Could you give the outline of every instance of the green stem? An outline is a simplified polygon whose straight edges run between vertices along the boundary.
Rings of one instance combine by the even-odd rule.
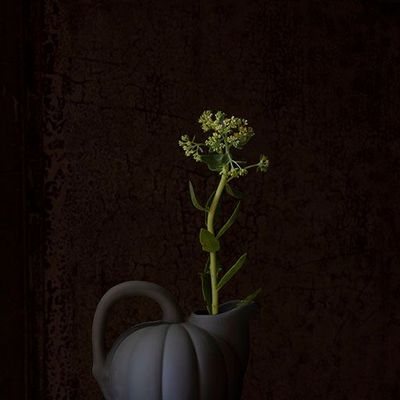
[[[224,166],[219,184],[216,191],[211,204],[210,207],[207,218],[207,227],[208,231],[214,234],[214,218],[217,207],[227,181],[227,170],[226,166]],[[211,279],[212,301],[212,315],[218,314],[218,301],[217,278],[217,261],[215,252],[210,252],[210,273]]]
[[[257,164],[253,164],[245,167],[243,168],[248,169],[259,166],[260,163],[255,163]]]
[[[253,164],[248,166],[242,167],[240,165],[239,166],[235,160],[231,160],[234,162],[238,165],[239,168],[245,169],[247,170],[251,168],[257,167],[261,164],[259,163]],[[236,178],[237,177],[230,177],[228,178],[226,183],[228,183],[232,180]]]

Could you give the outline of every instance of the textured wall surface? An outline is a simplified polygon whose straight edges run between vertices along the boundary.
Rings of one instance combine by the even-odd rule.
[[[261,284],[260,309],[251,326],[252,350],[243,396],[243,400],[362,400],[400,399],[400,334],[399,223],[400,33],[399,14],[371,2],[355,1],[203,1],[199,2],[120,0],[42,0],[37,26],[36,55],[38,93],[42,98],[40,125],[45,159],[43,241],[42,263],[33,262],[34,328],[39,338],[33,345],[36,356],[37,399],[100,400],[101,394],[91,374],[91,323],[97,302],[110,286],[126,280],[150,280],[170,290],[186,313],[203,306],[198,275],[205,257],[196,239],[203,218],[190,206],[186,182],[191,178],[199,193],[209,193],[217,182],[206,168],[185,158],[176,144],[180,134],[200,132],[196,120],[204,109],[219,110],[248,119],[257,134],[245,149],[248,160],[264,151],[271,159],[271,169],[264,175],[254,173],[236,183],[247,194],[238,222],[225,237],[221,256],[226,265],[247,250],[249,263],[223,293],[223,300],[245,296]],[[131,324],[160,317],[158,306],[142,298],[117,304],[109,322],[108,343]]]

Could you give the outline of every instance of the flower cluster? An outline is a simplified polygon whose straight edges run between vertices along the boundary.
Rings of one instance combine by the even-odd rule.
[[[213,133],[207,140],[206,138],[205,144],[209,149],[212,153],[213,152],[220,154],[224,153],[226,146],[224,142],[222,134],[221,134],[217,132],[213,132]]]
[[[195,161],[200,161],[200,156],[199,152],[203,151],[201,147],[203,145],[202,144],[194,142],[195,137],[191,140],[190,140],[188,135],[182,135],[181,138],[178,143],[183,149],[185,153],[185,155],[189,157],[191,156],[193,157]]]
[[[204,132],[208,132],[209,130],[213,129],[214,125],[214,122],[212,118],[212,114],[211,111],[207,110],[208,111],[204,111],[200,117],[198,122],[201,124],[201,127]]]
[[[239,166],[240,167],[235,167],[231,168],[228,172],[228,176],[232,178],[240,178],[238,177],[243,176],[247,175],[249,169],[243,168]]]
[[[229,177],[228,179],[238,178],[247,174],[250,168],[257,167],[257,171],[264,172],[268,169],[269,161],[265,155],[261,155],[258,163],[247,166],[239,165],[247,163],[244,161],[238,161],[233,158],[232,149],[241,149],[254,135],[253,128],[249,126],[247,120],[232,116],[228,118],[225,113],[219,111],[214,114],[209,110],[205,110],[201,115],[198,121],[204,133],[208,133],[208,137],[201,143],[195,142],[195,138],[190,139],[188,135],[183,135],[179,141],[179,145],[183,148],[186,156],[192,157],[196,161],[206,162],[212,170],[218,170],[221,174],[225,173]]]
[[[268,160],[267,156],[262,154],[261,156],[260,154],[260,159],[258,164],[257,166],[257,170],[261,172],[266,172],[268,168],[269,164],[269,160]]]
[[[252,128],[247,126],[247,121],[245,121],[246,124],[238,127],[238,131],[234,133],[227,137],[227,143],[231,144],[234,147],[240,149],[249,141],[252,136],[254,136],[254,132]]]
[[[199,124],[200,122],[203,131],[206,132],[212,131],[211,135],[205,142],[211,152],[215,152],[221,154],[232,146],[240,150],[250,139],[255,134],[252,128],[248,126],[247,120],[235,117],[226,118],[225,113],[219,111],[215,113],[214,119],[211,111],[208,110],[203,112],[199,119]]]

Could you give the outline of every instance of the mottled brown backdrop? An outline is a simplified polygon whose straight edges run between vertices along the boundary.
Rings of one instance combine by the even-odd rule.
[[[190,177],[203,200],[217,182],[206,168],[185,158],[176,144],[180,133],[200,134],[197,118],[204,109],[220,110],[248,119],[257,134],[245,149],[246,158],[256,160],[260,151],[270,156],[271,168],[265,176],[254,173],[236,183],[247,195],[238,222],[226,236],[221,255],[226,266],[246,250],[249,256],[246,267],[224,290],[222,299],[241,298],[261,285],[260,309],[251,326],[251,354],[242,400],[381,400],[400,399],[400,304],[399,244],[400,8],[377,1],[256,0],[252,1],[68,0],[39,0],[33,4],[19,0],[23,27],[15,37],[24,60],[21,120],[24,183],[24,209],[26,256],[19,265],[25,265],[26,399],[97,400],[102,396],[91,374],[91,321],[98,301],[108,288],[125,280],[146,280],[161,284],[172,293],[186,313],[203,306],[198,275],[205,257],[196,239],[203,218],[190,204],[186,183]],[[109,320],[108,344],[129,325],[161,316],[157,306],[146,299],[130,299],[117,305]]]

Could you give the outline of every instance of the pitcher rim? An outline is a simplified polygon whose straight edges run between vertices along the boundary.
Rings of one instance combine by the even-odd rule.
[[[233,305],[233,307],[227,310],[217,314],[208,314],[206,310],[203,309],[194,311],[191,313],[189,318],[197,318],[204,319],[216,317],[221,316],[226,316],[232,314],[245,307],[253,306],[253,309],[256,305],[257,304],[253,301],[250,303],[237,306],[241,301],[242,300],[230,300],[220,305],[220,308],[225,307],[223,306],[228,307]],[[199,314],[200,312],[204,312],[204,314]]]

